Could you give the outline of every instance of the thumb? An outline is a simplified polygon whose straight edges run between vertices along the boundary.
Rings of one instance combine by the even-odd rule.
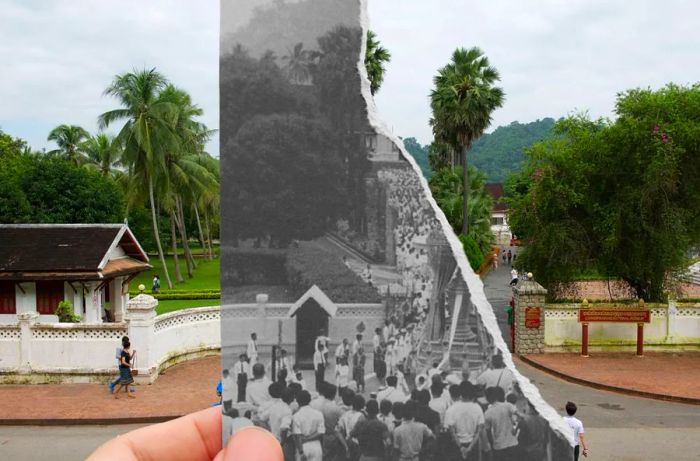
[[[247,427],[240,430],[233,435],[229,441],[223,452],[222,461],[284,461],[284,456],[281,446],[277,440],[270,432],[258,427]]]

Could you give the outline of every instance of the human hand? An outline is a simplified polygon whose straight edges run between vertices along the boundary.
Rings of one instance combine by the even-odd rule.
[[[283,453],[280,445],[272,434],[262,429],[255,427],[244,428],[234,434],[225,448],[221,449],[221,437],[222,433],[221,412],[219,407],[214,407],[167,422],[148,426],[128,433],[111,440],[99,447],[86,461],[144,461],[149,460],[188,461],[283,461]]]

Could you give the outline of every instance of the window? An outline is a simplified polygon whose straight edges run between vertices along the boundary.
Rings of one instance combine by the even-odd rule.
[[[491,220],[491,224],[494,225],[503,225],[504,223],[504,218],[502,217],[492,217]]]
[[[53,315],[58,305],[58,303],[64,300],[64,281],[38,281],[36,284],[36,299],[37,313],[45,315]]]
[[[16,314],[16,305],[15,282],[11,281],[0,281],[0,314]]]

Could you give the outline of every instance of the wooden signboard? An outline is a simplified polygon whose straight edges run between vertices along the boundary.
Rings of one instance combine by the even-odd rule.
[[[540,307],[529,307],[525,309],[525,324],[526,328],[540,328]]]
[[[650,311],[647,309],[600,309],[588,308],[586,309],[579,309],[579,313],[578,318],[579,322],[603,322],[646,323],[650,323]]]

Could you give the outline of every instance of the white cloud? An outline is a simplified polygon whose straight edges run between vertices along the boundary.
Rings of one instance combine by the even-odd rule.
[[[392,55],[384,85],[377,96],[379,110],[398,135],[416,137],[425,144],[431,140],[428,97],[436,70],[447,62],[455,47],[480,46],[499,70],[507,97],[506,104],[494,114],[494,126],[550,116],[557,117],[574,110],[589,110],[593,116],[610,115],[617,91],[636,86],[658,87],[672,80],[682,84],[697,81],[700,74],[700,34],[696,25],[700,4],[678,0],[662,2],[613,0],[501,0],[486,2],[455,0],[410,1],[402,0],[369,0],[371,26]],[[218,85],[219,3],[211,1],[166,0],[102,2],[83,0],[57,0],[49,2],[0,0],[0,126],[14,135],[26,138],[34,148],[50,147],[45,138],[51,128],[61,123],[74,123],[96,132],[96,115],[115,106],[115,101],[101,95],[115,74],[143,67],[156,67],[178,85],[188,90],[205,112],[204,123],[218,129]],[[210,142],[209,151],[218,155],[218,138]],[[258,0],[237,0],[253,7]]]

